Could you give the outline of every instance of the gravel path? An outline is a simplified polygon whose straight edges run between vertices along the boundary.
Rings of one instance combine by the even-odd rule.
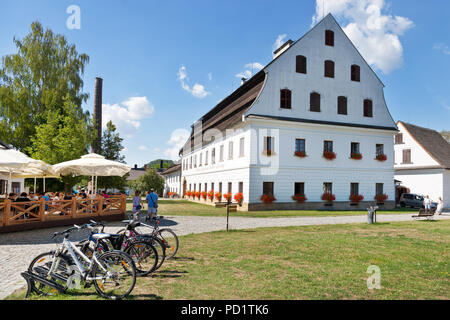
[[[0,299],[3,299],[14,291],[24,286],[26,283],[20,275],[21,272],[26,270],[33,258],[39,254],[54,249],[55,245],[51,239],[51,235],[55,232],[66,229],[67,227],[21,232],[8,234],[0,234]],[[229,223],[230,229],[245,229],[267,227],[300,226],[332,224],[367,223],[367,216],[359,216],[318,217],[261,218],[231,217]],[[226,226],[226,217],[166,216],[160,225],[170,227],[179,235],[225,230]],[[412,221],[411,214],[399,214],[395,215],[377,215],[377,222],[406,221]],[[106,231],[113,233],[124,227],[122,222],[114,222],[107,225]],[[87,233],[79,232],[70,239],[74,241],[84,239]],[[448,212],[446,215],[438,216],[434,219],[450,219],[450,215]]]

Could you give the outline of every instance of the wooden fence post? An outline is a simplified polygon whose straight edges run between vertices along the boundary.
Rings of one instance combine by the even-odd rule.
[[[39,201],[39,213],[40,221],[44,221],[46,220],[45,211],[45,206],[46,202],[45,199],[41,198]]]
[[[124,215],[126,212],[127,199],[126,195],[122,194],[124,195],[121,195],[121,210]]]
[[[4,226],[8,226],[9,224],[9,220],[11,205],[11,201],[9,199],[5,199],[5,206],[3,218],[3,224]]]
[[[100,216],[103,212],[103,200],[104,200],[103,196],[98,196],[97,198],[98,202],[98,206],[97,215]]]
[[[72,217],[73,219],[76,214],[76,197],[72,197],[72,201],[71,206],[70,215],[71,219]]]

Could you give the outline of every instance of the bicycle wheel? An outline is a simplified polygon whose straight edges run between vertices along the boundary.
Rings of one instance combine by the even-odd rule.
[[[168,228],[164,229],[162,229],[157,232],[159,236],[163,242],[166,248],[166,259],[172,259],[177,253],[179,246],[179,241],[177,236],[174,231]]]
[[[55,252],[47,252],[39,255],[33,259],[28,268],[28,272],[36,274],[41,276],[47,279],[57,283],[62,286],[66,289],[68,288],[67,284],[70,277],[74,272],[69,267],[74,265],[69,258],[63,255],[59,255],[58,257],[55,257]],[[39,295],[53,295],[58,293],[57,290],[41,283],[37,282],[35,285],[36,290]],[[57,263],[56,267],[52,274],[50,274],[50,269],[54,261]]]
[[[158,264],[158,255],[157,251],[150,241],[142,240],[137,241],[133,241],[124,251],[131,256],[135,264],[136,268],[136,272],[137,276],[145,276],[155,271]]]
[[[155,248],[158,254],[158,263],[155,269],[156,270],[157,270],[161,267],[165,260],[166,252],[166,248],[162,240],[156,237],[150,236],[147,241],[151,241],[150,242]],[[145,239],[147,239],[146,236]]]
[[[119,251],[110,251],[102,254],[97,258],[101,265],[96,263],[92,271],[92,277],[95,278],[94,282],[94,286],[98,294],[104,298],[117,300],[118,299],[122,299],[128,296],[134,288],[136,281],[136,268],[132,258],[126,253]]]

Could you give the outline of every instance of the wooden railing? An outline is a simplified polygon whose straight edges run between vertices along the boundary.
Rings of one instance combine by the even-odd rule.
[[[70,200],[46,201],[43,199],[37,201],[23,202],[14,202],[7,199],[0,203],[0,228],[16,225],[29,224],[35,222],[42,222],[60,220],[69,220],[84,218],[89,218],[93,219],[110,215],[124,214],[126,211],[126,196],[113,196],[107,199],[103,197],[99,197],[91,199],[84,199],[78,200],[74,199]]]

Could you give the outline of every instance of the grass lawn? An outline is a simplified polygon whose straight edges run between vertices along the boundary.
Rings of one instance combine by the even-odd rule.
[[[177,258],[164,264],[161,270],[151,277],[139,278],[131,298],[136,299],[450,299],[450,220],[390,223],[334,225],[259,229],[239,231],[207,233],[180,237],[180,250]],[[381,271],[381,289],[368,290],[367,285],[367,267],[377,265]],[[99,299],[92,291],[54,297],[58,299]],[[20,299],[24,297],[23,289],[9,298]]]
[[[226,216],[226,208],[216,208],[213,206],[192,202],[185,200],[159,200],[158,214],[168,216]],[[308,210],[278,210],[276,211],[258,211],[248,212],[240,211],[229,213],[233,216],[248,217],[288,217],[311,216],[330,216],[353,215],[367,215],[367,211],[342,211]],[[418,210],[401,208],[388,211],[377,211],[378,214],[418,213]],[[127,210],[132,211],[132,203],[127,203]]]

